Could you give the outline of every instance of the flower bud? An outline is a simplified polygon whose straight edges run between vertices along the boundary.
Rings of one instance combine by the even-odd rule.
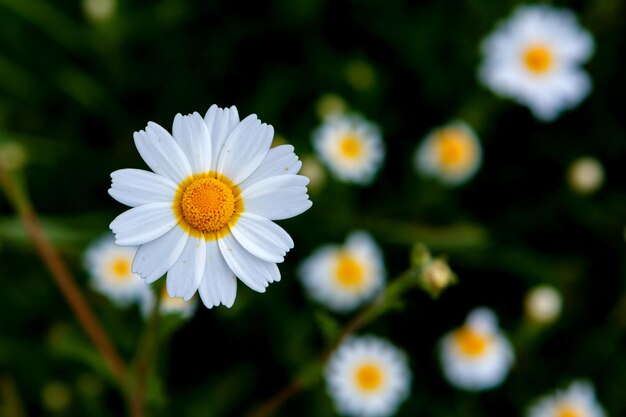
[[[525,298],[525,312],[528,319],[539,324],[549,324],[555,321],[560,314],[562,306],[562,301],[561,296],[555,288],[547,285],[541,285],[533,288],[528,292]]]
[[[572,162],[568,171],[568,182],[571,189],[579,194],[586,195],[595,192],[602,184],[604,180],[604,170],[602,165],[597,159],[590,157],[582,157]]]

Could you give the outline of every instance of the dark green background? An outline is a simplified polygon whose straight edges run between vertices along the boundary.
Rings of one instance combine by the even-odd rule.
[[[315,206],[297,219],[281,222],[297,243],[281,268],[283,279],[260,296],[240,284],[234,308],[203,309],[188,323],[165,323],[178,328],[158,349],[160,382],[150,395],[152,415],[238,416],[275,392],[326,343],[314,318],[320,307],[308,301],[294,273],[298,263],[320,244],[342,241],[356,227],[370,230],[383,247],[390,278],[407,268],[411,244],[422,239],[438,254],[446,254],[461,283],[435,301],[419,291],[408,294],[403,308],[363,330],[389,338],[409,353],[413,377],[412,397],[400,408],[398,416],[521,416],[532,399],[581,376],[594,381],[601,402],[611,416],[626,415],[626,302],[624,298],[624,259],[626,123],[624,117],[626,86],[624,3],[618,0],[554,2],[575,10],[596,41],[596,52],[587,66],[595,87],[580,107],[549,124],[536,122],[527,109],[495,96],[478,84],[475,74],[480,60],[478,45],[500,19],[508,17],[518,2],[482,0],[443,2],[278,0],[273,2],[163,1],[119,1],[114,17],[96,24],[85,17],[78,1],[0,0],[0,140],[21,143],[29,153],[26,175],[34,204],[125,357],[130,359],[143,324],[136,310],[118,311],[107,300],[87,289],[81,258],[83,250],[124,208],[107,195],[110,171],[144,165],[134,147],[131,134],[152,120],[170,129],[175,113],[205,112],[211,104],[238,107],[241,117],[254,112],[291,143],[300,157],[311,153],[310,133],[319,123],[315,103],[326,93],[338,94],[353,109],[381,126],[388,151],[384,165],[372,187],[342,185],[329,177],[324,187],[310,194]],[[29,245],[4,198],[0,202],[0,377],[14,383],[29,415],[121,415],[126,409],[59,293]],[[455,391],[443,379],[437,362],[436,343],[445,332],[461,323],[469,309],[479,305],[493,307],[516,346],[519,359],[503,386],[483,395]],[[450,189],[416,176],[409,156],[429,129],[460,117],[475,127],[484,147],[484,166],[468,185]],[[537,283],[550,283],[562,291],[565,309],[558,323],[534,334],[523,321],[522,299],[526,290]],[[570,161],[581,155],[593,155],[604,164],[607,179],[601,191],[584,198],[569,191],[564,177]],[[288,402],[279,416],[332,416],[332,405],[321,384]],[[53,382],[69,389],[70,401],[64,409],[52,412],[42,399],[42,391]],[[365,66],[373,72],[373,83],[363,86],[350,80],[350,67]]]

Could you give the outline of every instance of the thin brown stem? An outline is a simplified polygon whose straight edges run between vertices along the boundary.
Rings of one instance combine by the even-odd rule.
[[[4,415],[7,417],[25,417],[26,413],[15,382],[12,376],[6,374],[0,377],[0,396],[2,400]]]
[[[18,183],[13,175],[5,169],[0,162],[0,184],[8,198],[14,207],[25,228],[27,233],[55,282],[81,325],[102,356],[111,374],[120,387],[125,390],[127,373],[125,364],[106,332],[92,311],[63,259],[47,237],[24,189]]]
[[[271,415],[282,406],[282,404],[305,388],[305,386],[299,379],[294,379],[293,381],[281,389],[273,396],[250,413],[249,412],[248,417],[266,417]]]
[[[333,352],[346,338],[359,330],[373,318],[376,317],[376,313],[386,300],[385,293],[381,293],[376,299],[344,326],[342,330],[331,344],[321,352],[317,361],[319,368],[323,368]],[[292,381],[281,389],[273,396],[253,410],[247,417],[268,417],[274,414],[286,401],[306,388],[308,386],[300,378],[295,377]]]

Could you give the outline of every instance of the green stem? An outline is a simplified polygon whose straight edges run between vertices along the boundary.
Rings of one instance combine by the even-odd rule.
[[[150,369],[155,360],[158,337],[158,332],[160,317],[160,312],[161,298],[157,293],[155,302],[145,327],[141,341],[136,353],[135,383],[131,403],[131,415],[134,417],[142,417],[146,416],[146,396],[149,379]]]

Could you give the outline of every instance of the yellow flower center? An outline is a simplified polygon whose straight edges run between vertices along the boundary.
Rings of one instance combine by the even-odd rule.
[[[567,404],[560,406],[558,409],[555,417],[582,417],[583,415],[578,409],[574,407]]]
[[[348,134],[342,138],[339,143],[339,150],[342,156],[351,159],[355,159],[359,157],[363,152],[361,140],[357,135],[353,134]]]
[[[183,181],[179,186],[174,200],[173,209],[179,221],[180,226],[193,236],[203,237],[207,240],[214,240],[225,235],[229,232],[229,227],[235,223],[239,215],[243,210],[243,201],[239,196],[240,192],[238,187],[227,178],[222,176],[218,176],[212,173],[194,175]]]
[[[116,259],[111,262],[110,267],[110,271],[113,276],[118,280],[123,281],[128,280],[131,276],[131,265],[130,260],[124,257],[121,257]]]
[[[456,128],[444,128],[439,132],[437,141],[440,164],[444,167],[450,169],[462,167],[469,165],[476,155],[476,151],[470,138],[468,138],[466,133]]]
[[[340,255],[339,259],[337,263],[335,272],[337,281],[341,286],[354,289],[360,286],[364,280],[364,271],[362,266],[359,261],[356,260],[348,254],[345,253]]]
[[[476,358],[482,356],[487,350],[491,342],[491,336],[475,330],[467,326],[464,326],[455,332],[453,337],[455,342],[463,354],[469,357]]]
[[[360,366],[356,369],[355,376],[356,384],[361,390],[370,392],[379,389],[383,382],[383,374],[379,366],[374,364],[367,363]]]
[[[527,68],[532,72],[536,74],[544,74],[553,66],[553,55],[551,51],[547,46],[541,45],[533,45],[526,49],[523,55],[523,60]]]

